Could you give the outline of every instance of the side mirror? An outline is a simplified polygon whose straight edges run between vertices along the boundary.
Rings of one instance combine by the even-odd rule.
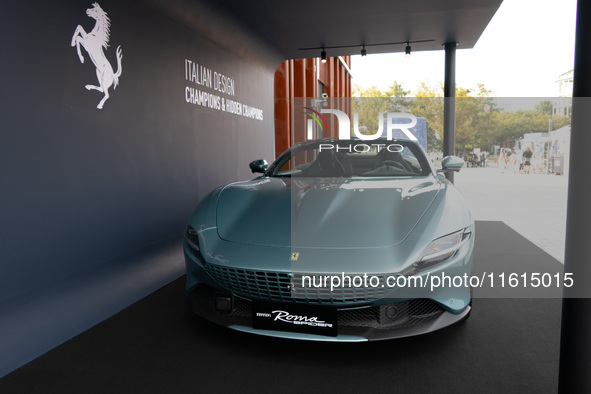
[[[259,160],[252,161],[249,165],[250,169],[251,169],[252,173],[263,173],[267,170],[268,166],[268,162],[267,161],[263,159],[259,159]]]
[[[456,172],[460,171],[464,164],[464,160],[459,157],[455,156],[447,156],[445,157],[444,157],[441,163],[442,169],[437,171],[440,172],[454,171]]]

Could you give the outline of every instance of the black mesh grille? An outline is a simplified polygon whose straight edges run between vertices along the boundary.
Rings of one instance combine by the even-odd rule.
[[[338,326],[352,326],[385,329],[398,328],[416,325],[438,317],[444,310],[439,304],[427,299],[416,299],[392,304],[366,308],[343,310],[338,310]]]
[[[379,325],[380,319],[380,307],[370,307],[368,308],[357,309],[347,310],[342,310],[337,312],[337,321],[339,326],[348,326],[371,327],[375,327]]]
[[[234,296],[233,301],[234,301],[233,305],[233,309],[232,313],[237,316],[251,317],[252,313],[252,305],[251,301],[235,297]]]
[[[294,288],[292,283],[301,283],[296,276],[290,273],[280,272],[247,270],[220,266],[207,263],[204,267],[208,274],[221,286],[236,295],[250,299],[286,302],[321,304],[366,303],[382,298],[385,294],[384,288],[380,287],[375,288],[362,286],[350,288],[346,287],[332,290],[324,287],[302,287]]]

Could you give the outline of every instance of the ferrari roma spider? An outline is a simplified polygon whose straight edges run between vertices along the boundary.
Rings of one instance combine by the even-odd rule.
[[[198,315],[217,324],[242,331],[272,336],[325,341],[361,341],[403,337],[431,332],[466,319],[471,312],[471,291],[468,279],[471,275],[474,238],[474,228],[470,212],[463,198],[442,173],[459,170],[465,162],[456,156],[445,157],[438,169],[428,160],[422,147],[413,140],[352,140],[322,139],[295,144],[270,165],[264,160],[252,161],[250,168],[258,177],[218,188],[205,197],[190,216],[185,235],[186,289],[191,307]]]

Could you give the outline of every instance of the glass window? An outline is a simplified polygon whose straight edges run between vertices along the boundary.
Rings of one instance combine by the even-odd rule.
[[[383,176],[410,176],[425,175],[429,173],[430,168],[422,150],[412,142],[406,141],[383,141],[339,140],[325,140],[321,141],[312,141],[296,145],[278,159],[272,171],[272,176],[287,177],[360,177]]]

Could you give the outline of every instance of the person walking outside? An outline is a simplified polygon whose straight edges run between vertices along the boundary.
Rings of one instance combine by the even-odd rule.
[[[526,174],[529,174],[530,172],[531,165],[531,161],[533,154],[533,153],[528,146],[523,154],[524,161],[524,170]]]
[[[498,161],[500,172],[500,173],[504,173],[504,170],[506,167],[507,160],[504,148],[501,148]]]

